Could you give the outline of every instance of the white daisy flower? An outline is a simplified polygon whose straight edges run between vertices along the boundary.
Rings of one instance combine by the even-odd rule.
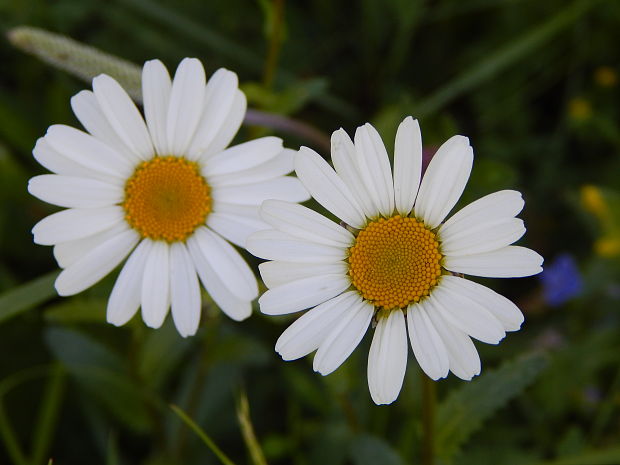
[[[38,162],[53,173],[31,178],[28,191],[40,199],[67,209],[46,217],[33,228],[34,242],[54,246],[54,255],[62,270],[55,283],[58,294],[65,296],[76,294],[93,285],[114,269],[129,255],[109,298],[107,316],[109,323],[123,325],[141,308],[144,322],[155,329],[161,326],[170,307],[175,325],[182,336],[194,335],[198,328],[201,312],[200,280],[212,298],[228,316],[236,320],[246,319],[251,314],[251,301],[258,296],[257,281],[249,266],[230,243],[243,247],[248,234],[269,227],[259,218],[258,207],[264,199],[302,201],[308,198],[307,192],[295,177],[284,176],[293,170],[294,151],[283,148],[281,138],[266,137],[227,148],[241,125],[246,109],[246,98],[239,88],[236,73],[221,68],[206,82],[203,65],[197,59],[185,59],[180,63],[172,82],[164,65],[158,60],[148,61],[141,72],[145,121],[128,95],[114,79],[103,74],[93,79],[93,91],[82,91],[71,99],[73,111],[88,133],[63,125],[51,126],[44,137],[39,139],[33,153]]]
[[[276,350],[284,360],[297,359],[317,350],[312,367],[325,376],[340,366],[360,342],[374,317],[376,324],[368,360],[368,386],[375,404],[389,404],[397,398],[403,382],[407,360],[407,334],[416,359],[426,374],[434,380],[446,377],[449,371],[467,381],[480,372],[480,359],[470,337],[495,345],[505,336],[505,332],[519,330],[524,316],[512,302],[488,288],[456,275],[465,274],[488,277],[521,277],[541,272],[542,257],[528,248],[510,245],[526,232],[522,220],[515,218],[525,205],[519,192],[506,190],[488,195],[470,204],[442,223],[462,194],[472,168],[473,152],[466,137],[454,136],[440,147],[421,181],[422,145],[418,122],[409,117],[401,123],[396,136],[393,176],[388,155],[378,132],[369,124],[357,128],[354,144],[342,128],[332,135],[332,155],[335,171],[315,152],[302,146],[295,160],[296,175],[320,204],[348,225],[344,228],[306,207],[280,200],[268,200],[261,206],[261,217],[274,228],[255,233],[248,238],[247,249],[256,256],[270,260],[258,266],[269,291],[259,298],[261,312],[277,316],[314,307],[285,330],[276,343]]]

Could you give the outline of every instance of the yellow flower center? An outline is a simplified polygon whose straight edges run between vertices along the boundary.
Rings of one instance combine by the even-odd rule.
[[[349,250],[349,274],[353,284],[365,299],[377,306],[388,310],[405,307],[412,302],[418,302],[423,296],[427,296],[432,288],[436,285],[441,274],[441,255],[435,233],[426,228],[423,223],[414,218],[397,215],[388,219],[381,218],[368,224],[358,235],[354,244]]]
[[[212,207],[210,188],[200,171],[198,164],[179,157],[166,156],[154,158],[140,164],[125,184],[125,199],[122,205],[126,213],[125,220],[144,237],[156,240],[164,240],[169,242],[182,241],[192,234],[198,226],[203,225]]]

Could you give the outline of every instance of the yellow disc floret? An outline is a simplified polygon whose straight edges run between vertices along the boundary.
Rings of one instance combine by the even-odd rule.
[[[156,240],[164,240],[169,242],[182,241],[194,232],[197,227],[204,224],[207,216],[211,210],[212,204],[209,185],[201,174],[198,164],[179,157],[165,156],[154,158],[140,164],[125,185],[125,198],[122,205],[126,213],[125,217],[127,222],[144,237]]]
[[[436,285],[441,274],[441,262],[442,256],[439,250],[439,243],[434,233],[425,227],[423,223],[414,218],[397,215],[388,219],[383,218],[369,223],[358,235],[354,244],[349,250],[349,274],[353,284],[365,299],[377,306],[388,310],[398,308],[402,308],[427,296],[432,288]]]

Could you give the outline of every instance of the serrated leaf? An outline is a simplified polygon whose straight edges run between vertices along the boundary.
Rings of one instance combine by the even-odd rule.
[[[539,353],[533,353],[509,362],[504,363],[499,369],[486,371],[481,377],[452,392],[444,402],[439,407],[436,418],[436,440],[435,447],[439,456],[445,461],[449,463],[460,448],[474,432],[480,428],[484,422],[509,401],[518,395],[537,378],[548,364],[546,355]]]

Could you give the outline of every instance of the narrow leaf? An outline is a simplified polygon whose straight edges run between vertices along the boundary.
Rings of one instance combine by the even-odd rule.
[[[56,293],[53,284],[58,274],[58,271],[54,271],[4,293],[0,297],[0,322],[7,320],[40,304],[53,297]]]

